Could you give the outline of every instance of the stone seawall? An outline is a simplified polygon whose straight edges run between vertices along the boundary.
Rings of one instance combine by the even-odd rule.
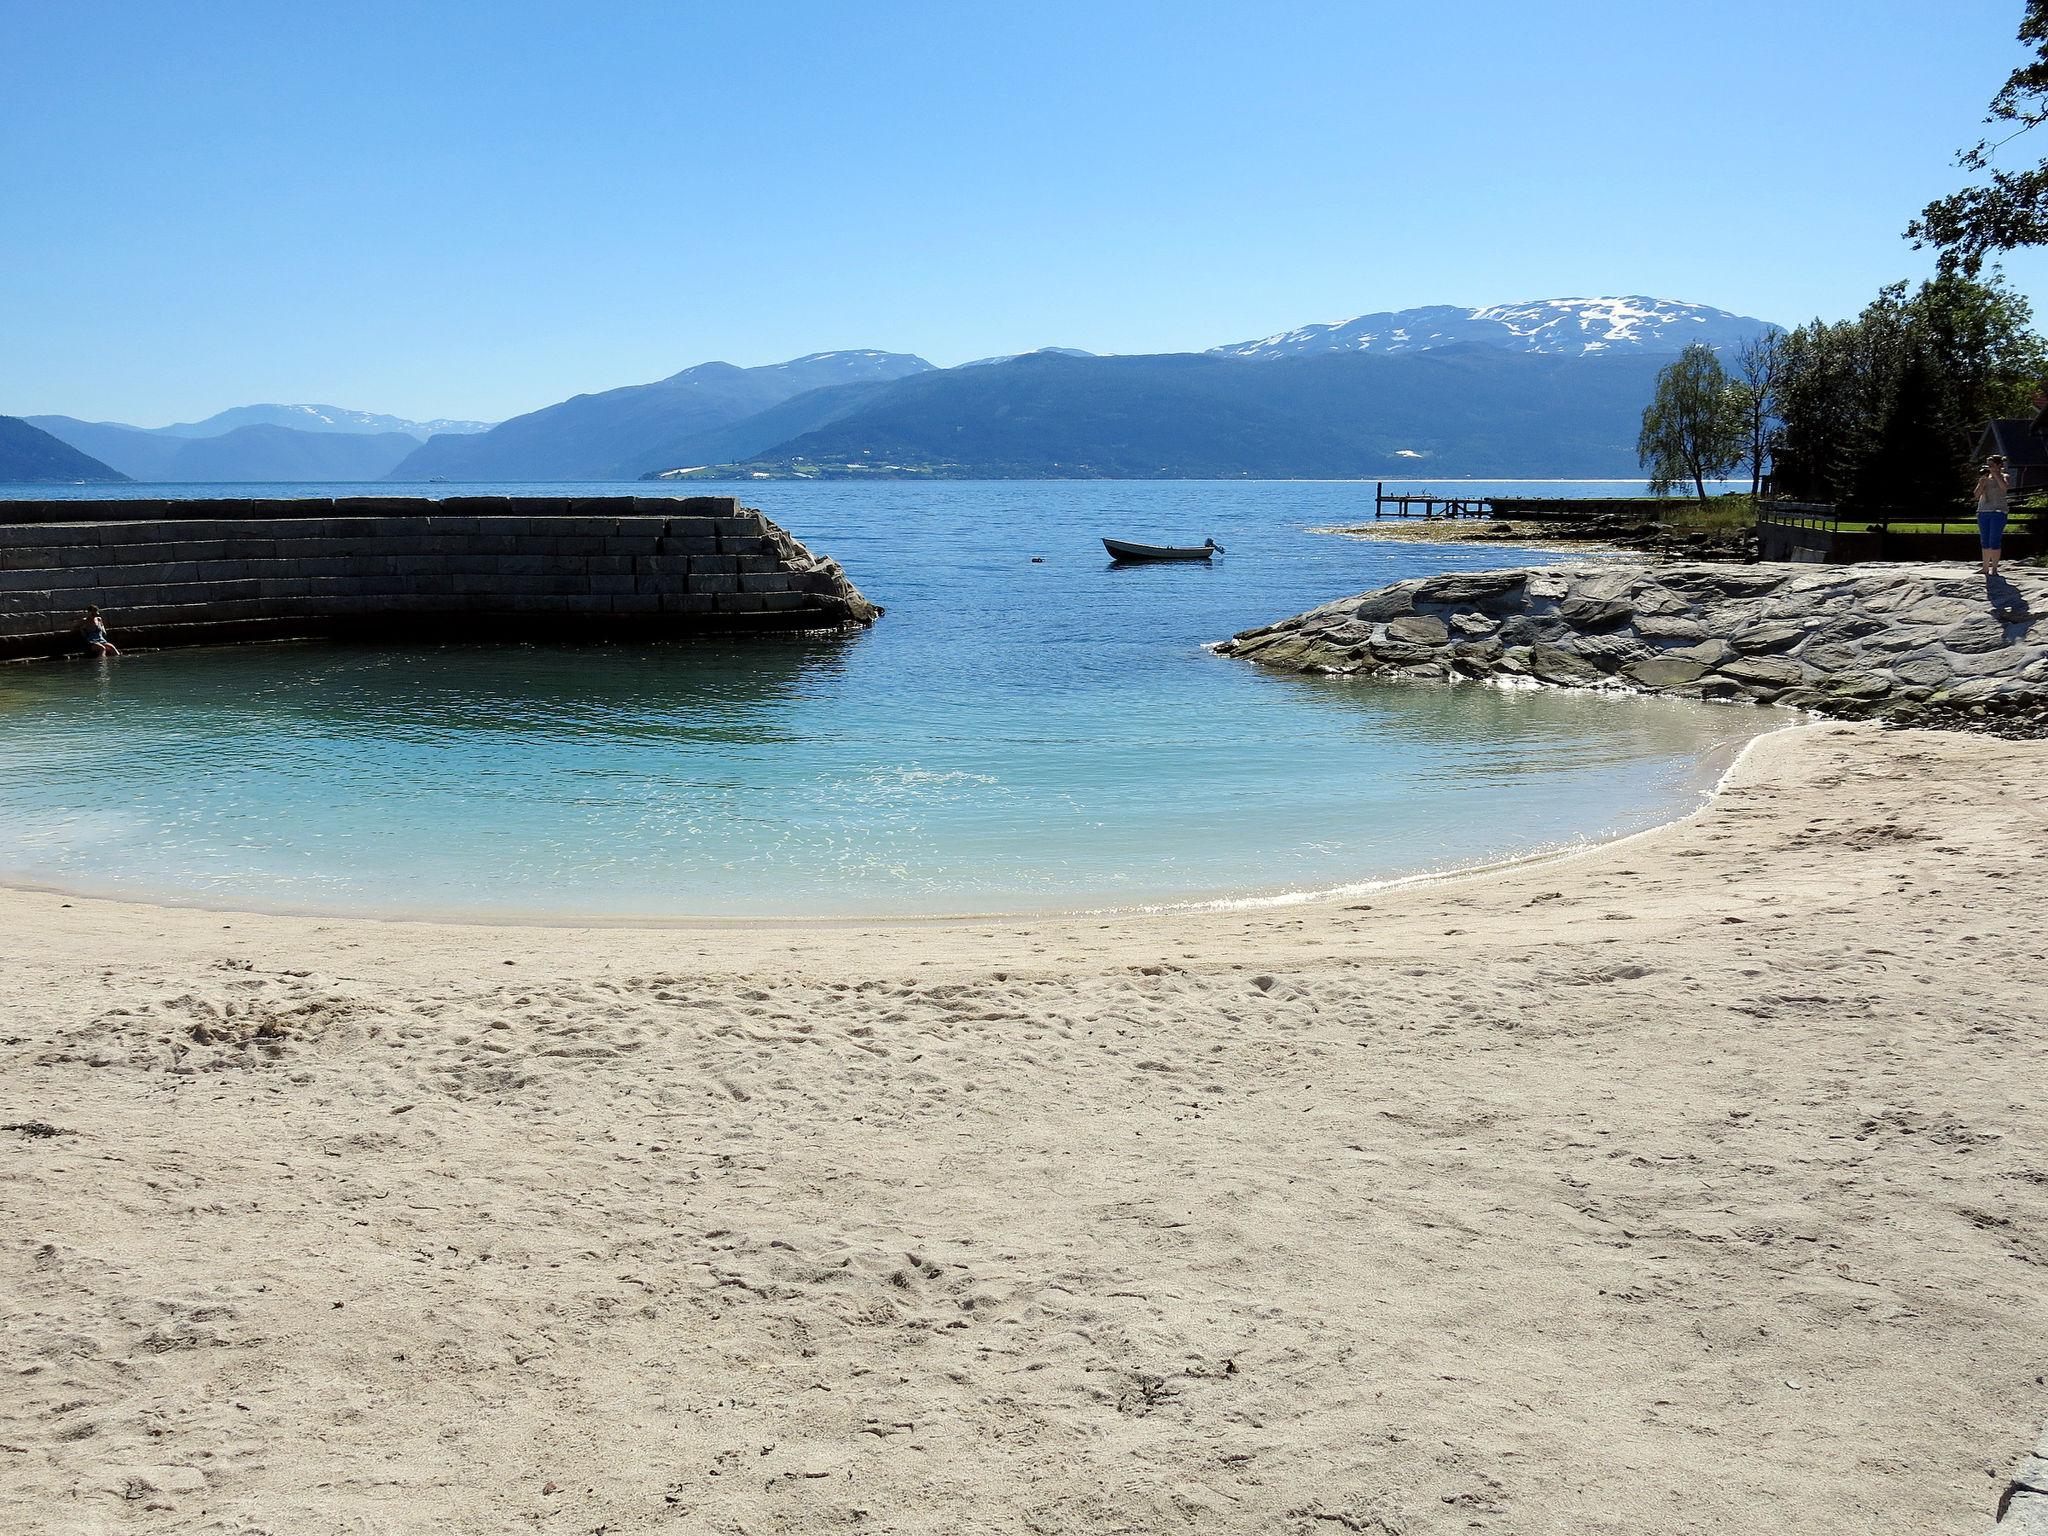
[[[2048,625],[2031,617],[2048,603],[2048,573],[2016,569],[1994,581],[1950,565],[1731,565],[1603,561],[1534,568],[1449,574],[1406,581],[1238,635],[1217,648],[1223,653],[1294,671],[1431,680],[1500,678],[1556,686],[1608,688],[1702,699],[1775,703],[1835,716],[1997,726],[2030,735],[2048,722]]]
[[[0,657],[48,655],[78,648],[73,629],[87,603],[101,607],[117,644],[147,646],[320,635],[393,640],[453,633],[592,638],[841,627],[869,623],[879,614],[833,561],[817,557],[763,515],[728,497],[467,498],[440,501],[394,498],[270,501],[139,500],[0,502]]]

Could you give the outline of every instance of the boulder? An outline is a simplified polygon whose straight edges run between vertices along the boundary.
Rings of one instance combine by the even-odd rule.
[[[1892,680],[1876,672],[1862,671],[1834,677],[1825,686],[1838,697],[1864,699],[1881,697],[1892,689]]]
[[[1364,596],[1353,605],[1350,611],[1359,619],[1369,622],[1384,622],[1412,613],[1413,609],[1412,586],[1404,583]]]
[[[1906,659],[1892,666],[1891,671],[1897,680],[1907,684],[1932,688],[1945,683],[1953,674],[1954,668],[1946,658],[1935,654],[1921,654]]]
[[[1939,624],[1948,625],[1962,623],[1986,614],[1986,606],[1981,600],[1975,602],[1956,597],[1929,597],[1899,612],[1898,617],[1905,623],[1927,625]]]
[[[1739,654],[1759,654],[1785,650],[1796,644],[1809,633],[1805,628],[1797,624],[1781,621],[1765,621],[1741,630],[1733,636],[1730,643]]]
[[[1602,681],[1602,674],[1596,667],[1575,653],[1552,644],[1540,644],[1530,648],[1529,671],[1541,680],[1562,686],[1589,686]]]
[[[1416,585],[1413,592],[1413,601],[1450,606],[1496,607],[1511,597],[1518,600],[1528,577],[1523,571],[1496,571],[1490,572],[1454,573],[1427,578]]]
[[[1634,660],[1653,654],[1653,647],[1628,635],[1602,634],[1582,636],[1570,643],[1570,649],[1602,669],[1611,672]]]
[[[1452,616],[1449,622],[1451,630],[1462,636],[1472,637],[1489,635],[1499,628],[1499,621],[1487,615],[1478,613],[1462,613]]]
[[[1836,696],[1817,689],[1802,687],[1796,687],[1778,694],[1772,702],[1780,707],[1812,711],[1828,710],[1839,702]]]
[[[1699,661],[1710,668],[1719,666],[1734,654],[1731,646],[1726,640],[1719,637],[1712,637],[1695,645],[1671,650],[1666,654],[1683,659]]]
[[[2005,649],[2012,644],[2006,625],[1988,613],[1981,613],[1938,633],[1937,640],[1951,652],[1979,653]]]
[[[1679,595],[1655,583],[1649,583],[1636,592],[1632,600],[1634,610],[1639,619],[1649,617],[1676,617],[1689,614],[1692,605]]]
[[[1696,681],[1707,672],[1705,663],[1671,655],[1644,658],[1633,662],[1623,669],[1623,676],[1640,686],[1655,691],[1662,691]]]
[[[1509,646],[1525,646],[1560,639],[1567,634],[1566,627],[1556,619],[1546,615],[1516,615],[1501,621],[1498,632],[1503,643]]]
[[[1280,667],[1294,666],[1302,662],[1312,643],[1296,635],[1268,637],[1240,649],[1239,654],[1248,655],[1261,665]]]
[[[1444,644],[1449,638],[1449,629],[1441,618],[1427,615],[1411,615],[1390,620],[1386,626],[1386,636],[1390,640],[1407,644],[1435,646]]]
[[[1797,684],[1802,679],[1802,669],[1798,662],[1782,657],[1738,657],[1722,663],[1718,670],[1723,676],[1747,685],[1780,690]]]
[[[1639,611],[1633,626],[1636,633],[1646,639],[1659,641],[1684,642],[1699,641],[1707,636],[1706,626],[1697,619],[1679,614],[1643,614]]]
[[[1407,665],[1419,663],[1432,659],[1436,653],[1436,647],[1416,645],[1404,642],[1390,636],[1375,640],[1368,649],[1375,660],[1391,665]]]
[[[1558,615],[1573,627],[1585,632],[1594,632],[1614,627],[1632,618],[1635,612],[1628,600],[1622,596],[1607,597],[1591,595],[1574,595],[1564,600],[1558,607]]]
[[[1451,647],[1450,659],[1454,667],[1474,675],[1483,675],[1495,670],[1503,654],[1503,648],[1498,641],[1489,637],[1481,640],[1457,643]]]

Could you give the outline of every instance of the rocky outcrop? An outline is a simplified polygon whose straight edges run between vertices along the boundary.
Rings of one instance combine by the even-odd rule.
[[[2044,1431],[2032,1454],[2025,1458],[2008,1483],[1997,1505],[1994,1536],[2048,1536],[2048,1429]]]
[[[148,646],[323,635],[394,641],[438,635],[597,638],[841,627],[869,623],[879,614],[834,561],[817,557],[764,516],[729,497],[469,498],[445,499],[0,501],[0,657],[50,654],[76,648],[73,629],[85,604],[100,606],[118,644]]]
[[[1216,649],[1263,665],[1305,672],[1425,680],[1490,679],[1783,705],[1835,716],[2000,726],[2026,733],[2048,726],[2048,627],[2031,616],[2048,602],[2048,573],[2015,569],[1993,582],[1951,565],[1746,565],[1605,561],[1521,569],[1454,573],[1406,581],[1238,635]]]

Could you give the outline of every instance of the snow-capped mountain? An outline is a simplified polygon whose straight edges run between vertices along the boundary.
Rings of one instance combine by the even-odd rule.
[[[1518,351],[1580,355],[1622,351],[1675,352],[1697,341],[1719,348],[1735,346],[1777,325],[1709,306],[1638,296],[1550,299],[1469,309],[1442,305],[1363,315],[1341,322],[1307,326],[1259,340],[1212,348],[1212,354],[1264,359],[1340,351],[1391,352],[1473,343]]]
[[[258,404],[230,408],[198,422],[177,424],[149,430],[168,436],[191,438],[215,437],[249,425],[277,426],[305,432],[363,434],[402,432],[422,439],[442,433],[478,433],[488,430],[492,423],[444,419],[418,421],[382,414],[314,404]]]

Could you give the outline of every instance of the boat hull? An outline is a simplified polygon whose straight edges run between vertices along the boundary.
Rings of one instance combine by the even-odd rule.
[[[1213,545],[1184,547],[1147,545],[1106,538],[1101,541],[1113,559],[1120,561],[1140,562],[1183,561],[1208,561],[1216,551]]]

